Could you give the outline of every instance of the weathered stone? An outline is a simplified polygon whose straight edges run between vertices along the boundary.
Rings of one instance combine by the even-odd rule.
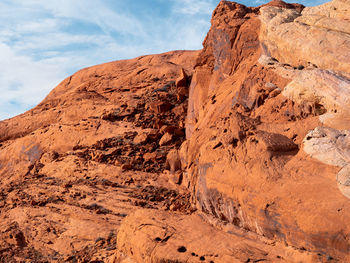
[[[285,250],[278,243],[272,246],[265,243],[254,235],[247,236],[247,234],[235,229],[230,229],[229,233],[222,231],[218,231],[212,226],[201,219],[201,217],[195,214],[188,216],[177,213],[172,213],[161,211],[155,213],[151,210],[138,210],[126,218],[123,222],[118,234],[118,251],[116,255],[117,262],[133,262],[140,263],[163,262],[216,262],[220,263],[228,262],[267,261],[282,261],[293,262],[297,261],[304,262],[311,262],[318,259],[307,252],[303,253],[293,249]]]
[[[158,136],[159,138],[159,132],[157,130],[153,129],[148,129],[150,130],[144,130],[137,135],[134,139],[133,142],[137,144],[147,143],[145,142],[149,141],[153,141],[157,139]]]
[[[350,199],[350,165],[348,164],[345,166],[338,172],[337,177],[337,181],[339,190],[341,191],[343,195]]]
[[[143,155],[143,159],[146,161],[150,160],[155,161],[155,160],[157,156],[158,155],[154,152],[150,153],[146,153]]]
[[[162,136],[162,137],[159,142],[160,147],[161,146],[163,146],[167,145],[171,143],[173,139],[173,135],[167,132]]]
[[[314,262],[350,262],[349,141],[350,120],[349,113],[349,0],[336,0],[318,7],[309,8],[276,0],[261,7],[252,8],[222,0],[213,12],[211,28],[200,52],[178,51],[105,64],[81,70],[55,88],[43,102],[33,109],[12,119],[0,122],[0,208],[7,212],[0,215],[0,258],[5,261],[50,261],[119,261],[113,254],[125,256],[124,262],[184,261],[245,262],[251,261]],[[116,244],[116,234],[123,219],[138,207],[153,208],[149,211],[127,217]],[[235,234],[224,233],[199,221],[199,216]],[[194,211],[193,206],[198,209],[198,215],[184,216]],[[186,142],[183,132],[186,117]]]
[[[185,117],[177,117],[169,111],[162,115],[162,124],[156,114],[145,107],[152,101],[158,99],[157,94],[151,92],[161,85],[175,81],[182,68],[191,74],[198,51],[177,51],[163,54],[141,57],[134,59],[108,63],[83,69],[65,80],[50,93],[46,99],[32,110],[8,120],[0,121],[0,222],[0,262],[75,262],[113,262],[116,248],[116,235],[122,221],[127,214],[141,206],[157,209],[168,209],[173,202],[179,211],[187,211],[189,204],[182,205],[181,201],[187,201],[186,197],[171,190],[177,186],[167,180],[158,180],[164,168],[167,151],[159,150],[158,141],[161,135],[159,129],[150,129],[155,123],[178,127]],[[176,95],[169,95],[168,101],[176,102]],[[151,193],[145,191],[150,183],[154,188]],[[172,144],[166,148],[175,148]]]
[[[173,134],[176,129],[178,129],[178,127],[174,126],[165,125],[161,127],[160,132],[163,134],[168,133]]]
[[[158,113],[162,113],[166,112],[170,110],[172,106],[170,103],[161,101],[155,101],[157,102],[152,102],[150,105],[150,110],[151,108],[154,112]]]
[[[315,158],[327,164],[332,165],[343,167],[350,163],[350,131],[346,130],[344,131],[340,131],[336,129],[323,127],[317,127],[306,135],[303,142],[304,146],[303,148],[306,153]]]
[[[350,234],[347,224],[350,214],[345,212],[333,214],[328,212],[350,205],[347,199],[338,188],[336,178],[339,168],[312,159],[303,145],[303,140],[310,130],[322,125],[321,121],[332,127],[347,126],[348,96],[349,47],[347,34],[297,22],[304,16],[303,8],[287,8],[278,0],[261,8],[250,9],[231,2],[221,1],[212,18],[212,25],[198,59],[191,83],[186,128],[187,141],[181,152],[182,163],[188,168],[184,172],[184,183],[192,192],[192,200],[199,209],[233,225],[245,228],[275,240],[282,240],[297,247],[303,247],[313,251],[321,251],[341,260],[347,260],[350,244],[345,237]],[[320,155],[324,152],[318,148],[313,156]],[[266,87],[266,83],[273,83],[272,87]],[[317,206],[310,200],[317,200]]]
[[[329,69],[350,74],[350,21],[349,3],[341,0],[334,0],[319,7],[309,7],[304,9],[301,13],[296,10],[270,6],[263,7],[260,9],[262,25],[261,36],[261,41],[266,49],[265,53],[275,58],[281,62],[290,64],[296,67],[300,65],[307,66],[309,62],[316,65],[322,69]]]
[[[256,137],[257,142],[261,142],[261,143],[266,151],[282,152],[286,152],[298,149],[298,146],[286,136],[279,134],[263,132],[259,132],[253,137]]]
[[[177,88],[183,87],[187,87],[188,86],[187,81],[188,83],[188,77],[184,69],[181,69],[181,71],[180,75],[176,80],[175,84]]]
[[[167,153],[166,164],[166,168],[170,170],[171,173],[173,173],[176,171],[181,170],[181,162],[178,150],[177,150],[173,149],[175,150],[170,150],[168,154]]]
[[[172,109],[172,112],[177,116],[185,116],[187,112],[185,111],[187,110],[185,105],[181,104],[177,106]]]

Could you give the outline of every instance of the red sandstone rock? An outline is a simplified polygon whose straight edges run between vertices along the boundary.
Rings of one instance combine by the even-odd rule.
[[[154,100],[164,99],[154,91],[179,77],[182,68],[191,73],[198,52],[177,51],[158,55],[141,57],[132,60],[107,63],[82,70],[67,79],[51,92],[43,102],[33,109],[17,117],[0,122],[0,173],[1,177],[0,210],[0,262],[62,262],[65,258],[67,262],[90,262],[98,259],[103,262],[112,262],[116,248],[116,234],[121,222],[127,214],[141,206],[158,209],[168,209],[175,203],[178,211],[186,210],[189,205],[186,196],[173,190],[174,186],[166,181],[157,181],[158,173],[164,170],[167,150],[159,147],[160,131],[151,129],[155,122],[160,122],[159,118],[145,108]],[[162,109],[160,118],[169,126],[178,127],[186,116],[177,116]],[[164,103],[175,104],[177,100],[176,93],[165,98]],[[176,142],[166,147],[173,148],[184,139],[179,137]]]
[[[181,170],[181,162],[179,154],[180,153],[176,150],[170,150],[168,154],[167,155],[166,164],[166,168],[168,169],[173,173],[176,171]]]
[[[159,142],[160,147],[161,146],[164,146],[170,144],[172,142],[173,138],[173,137],[170,133],[166,132],[162,137]]]
[[[198,215],[194,214],[189,216],[185,216],[178,213],[160,212],[156,214],[151,210],[139,210],[126,218],[123,223],[118,234],[118,240],[119,250],[116,256],[116,262],[120,262],[124,263],[132,261],[141,262],[214,262],[223,263],[264,261],[271,262],[312,262],[318,259],[307,252],[294,251],[286,249],[280,244],[268,245],[263,238],[232,228],[227,232],[216,230]]]
[[[188,85],[188,77],[185,71],[183,70],[185,69],[181,69],[181,73],[179,77],[177,78],[175,82],[175,86],[178,88],[183,87],[187,87]]]
[[[349,146],[349,95],[348,48],[348,0],[335,0],[322,6],[306,8],[300,5],[274,1],[261,7],[253,8],[222,0],[213,12],[211,28],[200,52],[179,51],[104,64],[84,69],[63,81],[35,108],[14,118],[0,122],[0,260],[6,262],[18,261],[43,262],[50,261],[95,262],[196,262],[200,261],[227,262],[244,262],[268,260],[272,262],[322,262],[331,261],[348,262],[350,253]],[[330,46],[334,37],[341,48],[314,44],[324,34]],[[186,141],[183,131],[186,125]],[[136,211],[140,208],[152,209]]]
[[[151,109],[156,113],[163,113],[169,111],[172,105],[170,103],[159,101],[157,101],[150,104],[150,109]]]
[[[262,17],[258,16],[258,9],[247,8],[231,2],[221,1],[213,14],[212,25],[198,59],[190,90],[189,106],[186,128],[186,136],[188,140],[181,151],[183,163],[187,168],[184,181],[190,184],[192,199],[200,210],[237,226],[245,228],[275,240],[279,240],[309,251],[321,251],[321,255],[328,255],[341,261],[349,260],[350,244],[346,237],[350,234],[348,224],[350,214],[345,212],[330,212],[348,210],[350,204],[345,187],[343,173],[339,175],[341,188],[335,178],[340,169],[312,158],[305,152],[303,140],[310,130],[322,125],[321,121],[332,127],[340,127],[339,117],[346,121],[345,115],[324,114],[328,111],[344,112],[350,107],[346,100],[349,88],[346,70],[340,74],[303,67],[291,67],[294,63],[293,59],[308,60],[314,53],[307,53],[301,44],[293,46],[297,51],[289,52],[282,43],[293,44],[292,32],[286,27],[292,25],[287,20],[300,16],[301,7],[295,8],[276,1],[263,8],[264,12]],[[278,19],[270,25],[269,32],[289,32],[276,46],[264,44],[271,40],[262,30],[260,18],[265,19],[273,17],[277,14]],[[347,62],[346,52],[340,53],[342,65],[334,68],[337,72]],[[278,53],[283,55],[268,60],[261,57]],[[343,34],[327,31],[340,37],[347,43],[347,37]],[[331,56],[321,45],[320,49],[314,48],[313,52],[324,52]],[[317,85],[323,86],[324,92],[318,91]],[[267,85],[280,88],[271,91]],[[325,61],[329,70],[333,64]],[[311,83],[303,86],[303,80],[307,80]],[[305,76],[319,76],[319,80]],[[327,147],[324,143],[322,148],[326,152]],[[305,42],[305,33],[303,38],[300,43]],[[322,60],[322,56],[317,56],[317,60]],[[269,10],[276,10],[272,15]],[[284,21],[282,26],[278,21]],[[286,8],[293,8],[286,12]],[[288,93],[283,91],[285,87]]]

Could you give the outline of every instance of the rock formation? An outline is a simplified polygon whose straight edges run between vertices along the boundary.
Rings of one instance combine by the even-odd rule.
[[[104,64],[84,69],[63,81],[38,106],[19,116],[0,122],[0,262],[260,262],[350,262],[350,131],[350,30],[350,1],[334,0],[321,6],[305,8],[301,5],[274,0],[268,4],[252,8],[228,1],[221,1],[213,13],[211,27],[200,51],[177,51]]]
[[[185,73],[191,76],[197,51],[177,51],[158,55],[141,57],[132,60],[113,62],[81,70],[64,81],[49,94],[45,100],[33,109],[21,115],[0,123],[0,172],[1,176],[0,215],[0,262],[15,262],[27,259],[30,262],[89,262],[112,261],[116,248],[116,235],[121,222],[130,212],[139,208],[160,209],[187,212],[191,211],[188,194],[180,191],[169,181],[167,175],[159,176],[165,168],[166,156],[170,149],[178,148],[185,138],[184,123],[186,114],[188,93],[178,97],[179,89],[175,84],[176,79]],[[164,134],[170,134],[173,138],[165,145],[158,144]]]
[[[347,170],[349,145],[347,138],[349,102],[349,35],[346,31],[349,16],[348,1],[334,1],[321,7],[299,8],[286,8],[276,2],[256,9],[243,7],[234,3],[222,1],[214,12],[212,26],[196,64],[192,82],[190,90],[189,107],[186,130],[187,142],[183,146],[187,152],[187,171],[185,176],[190,185],[193,200],[199,209],[227,222],[276,240],[280,240],[295,247],[343,258],[349,255],[349,229],[347,225],[349,201],[338,189],[336,179],[339,168],[343,168],[338,183],[343,189]],[[324,135],[316,136],[316,130],[324,130]],[[335,7],[339,7],[339,15],[334,14]]]

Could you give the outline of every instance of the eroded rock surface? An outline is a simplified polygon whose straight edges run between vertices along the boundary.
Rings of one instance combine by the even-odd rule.
[[[190,90],[189,109],[186,130],[187,141],[181,150],[187,171],[184,177],[192,193],[192,201],[197,204],[197,208],[226,222],[309,251],[317,251],[332,258],[347,259],[350,250],[348,221],[350,214],[346,212],[350,207],[349,199],[338,188],[337,175],[340,167],[320,161],[309,154],[303,142],[310,130],[323,125],[346,132],[349,107],[349,56],[348,34],[331,27],[325,28],[308,18],[314,12],[328,19],[338,19],[338,23],[328,22],[339,28],[347,23],[346,1],[340,9],[341,16],[328,16],[325,12],[335,5],[341,5],[339,0],[321,7],[303,9],[299,6],[285,6],[278,0],[260,8],[247,8],[234,3],[222,1],[213,13],[212,25],[196,64]],[[333,159],[332,153],[323,148],[328,159]],[[346,185],[346,176],[340,176],[338,180]],[[327,42],[320,46],[320,40]]]
[[[301,65],[307,67],[310,63],[322,69],[331,69],[338,72],[350,73],[350,26],[349,17],[350,3],[346,0],[334,0],[320,7],[309,7],[304,9],[301,13],[297,10],[281,8],[281,7],[268,6],[261,8],[261,19],[262,23],[261,38],[263,44],[266,48],[269,55],[279,60],[297,67]]]
[[[304,146],[304,151],[311,156],[316,159],[322,162],[327,164],[336,166],[341,168],[336,177],[339,189],[346,197],[350,198],[350,169],[349,171],[350,163],[350,131],[348,130],[340,131],[336,129],[323,127],[318,127],[308,133],[303,142]]]
[[[262,6],[253,8],[222,0],[213,13],[210,30],[200,51],[178,51],[114,62],[83,69],[65,80],[35,108],[14,118],[0,122],[0,262],[259,262],[350,262],[350,206],[349,99],[350,95],[349,0],[334,0],[321,6],[309,8],[276,0]]]
[[[134,259],[137,262],[212,262],[220,263],[231,262],[258,262],[262,261],[273,262],[312,262],[318,259],[318,257],[309,253],[295,250],[280,244],[269,244],[262,238],[250,233],[233,228],[229,230],[225,231],[215,229],[198,215],[185,216],[178,213],[158,212],[156,216],[153,210],[138,210],[125,219],[119,231],[117,242],[119,249],[118,253],[116,257],[120,262],[129,262]]]
[[[180,108],[187,109],[188,86],[182,81],[185,92],[176,87],[175,82],[179,77],[190,81],[193,65],[198,52],[194,51],[180,51],[103,64],[82,70],[65,80],[49,94],[47,98],[35,108],[21,115],[0,123],[0,175],[0,262],[112,262],[116,248],[116,235],[121,222],[130,212],[139,208],[168,209],[187,213],[191,211],[189,195],[176,188],[167,175],[163,174],[168,150],[179,148],[184,138],[184,124],[185,114],[181,114]],[[171,134],[172,140],[161,146],[160,141],[164,134]]]

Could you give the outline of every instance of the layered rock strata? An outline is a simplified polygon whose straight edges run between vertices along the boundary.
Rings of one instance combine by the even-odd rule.
[[[347,166],[348,145],[347,137],[349,126],[348,118],[349,106],[349,62],[348,1],[334,1],[319,7],[284,6],[281,2],[275,1],[259,8],[248,8],[232,2],[222,1],[213,13],[212,25],[196,64],[191,85],[186,130],[187,141],[182,146],[183,162],[186,172],[184,181],[190,189],[197,208],[224,221],[296,247],[342,259],[347,258],[350,250],[348,222],[350,218],[349,210]]]
[[[198,51],[177,51],[158,55],[140,57],[132,60],[114,62],[83,69],[65,80],[48,95],[43,102],[33,109],[17,117],[0,122],[0,262],[112,262],[115,254],[117,233],[120,224],[128,214],[139,208],[160,209],[189,213],[191,209],[188,194],[180,191],[162,172],[165,168],[166,157],[169,150],[179,148],[184,139],[184,121],[187,109],[188,85]],[[166,145],[160,145],[160,141],[166,134],[170,134],[171,138]]]
[[[0,262],[169,262],[348,262],[350,253],[350,180],[349,101],[350,79],[349,36],[350,4],[348,0],[334,0],[318,7],[306,7],[275,0],[266,5],[252,8],[222,0],[213,13],[210,30],[200,51],[177,51],[104,64],[81,70],[61,83],[35,108],[14,118],[0,122]]]

